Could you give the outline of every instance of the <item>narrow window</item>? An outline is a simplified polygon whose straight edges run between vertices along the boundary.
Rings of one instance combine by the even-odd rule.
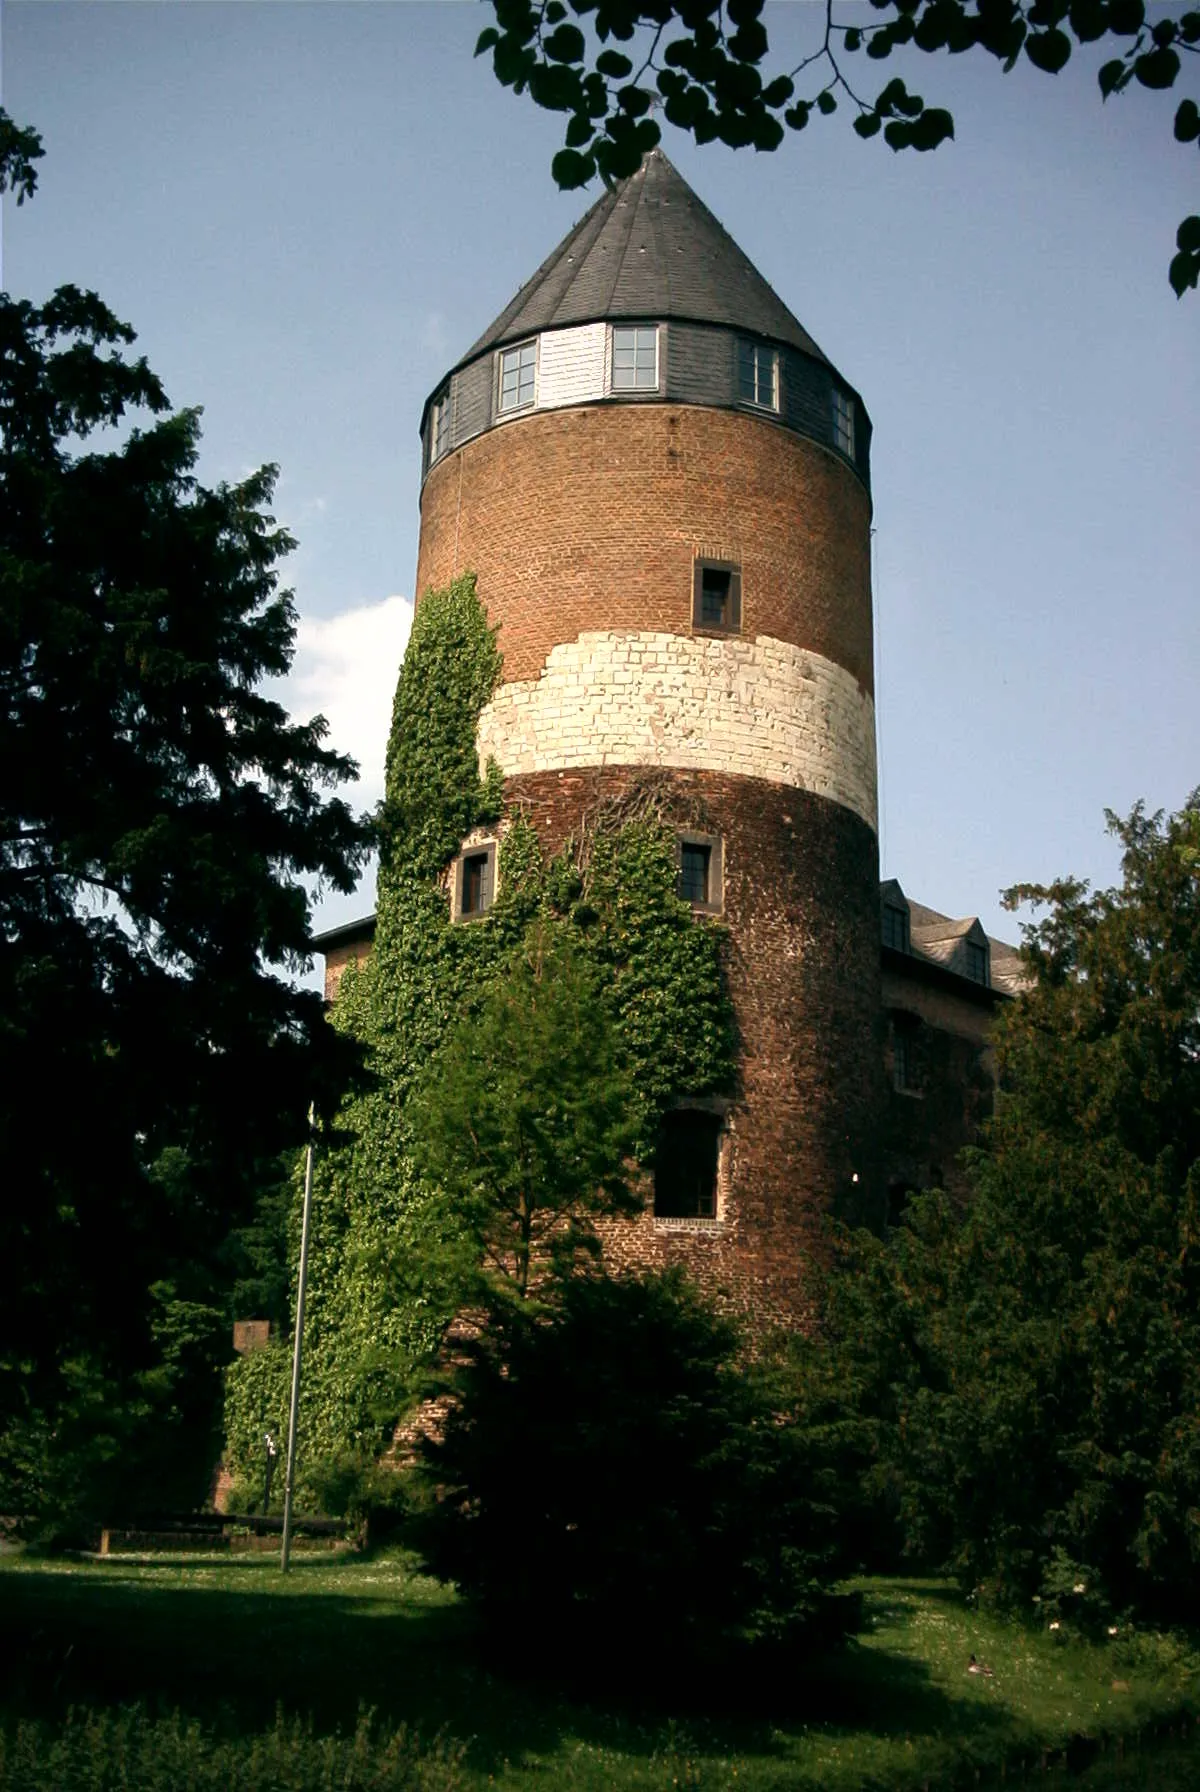
[[[431,410],[429,459],[431,464],[448,450],[450,438],[450,395],[448,387],[435,399]]]
[[[694,568],[693,610],[693,625],[700,628],[733,633],[740,631],[741,570],[731,563],[696,560]]]
[[[499,379],[498,410],[502,413],[525,407],[533,403],[535,395],[537,345],[534,339],[501,352],[499,363]]]
[[[833,421],[835,445],[850,458],[854,458],[855,448],[854,405],[851,396],[835,386],[833,390]]]
[[[989,985],[988,952],[987,946],[968,939],[966,943],[966,973],[969,979],[984,986]]]
[[[613,390],[658,390],[657,348],[658,334],[657,326],[623,326],[612,328],[612,361],[611,384]]]
[[[698,1110],[685,1109],[666,1114],[660,1130],[654,1180],[654,1215],[661,1218],[715,1218],[717,1213],[717,1178],[721,1121],[720,1116]]]
[[[767,345],[742,339],[738,345],[738,394],[742,402],[774,411],[778,411],[778,352]]]
[[[676,849],[679,894],[693,909],[706,914],[721,914],[723,907],[723,867],[724,853],[722,837],[712,834],[686,833],[678,837]]]
[[[454,863],[452,877],[452,918],[457,921],[475,919],[487,913],[494,901],[496,850],[495,842],[487,842],[479,846],[467,849]]]
[[[883,938],[884,945],[900,952],[907,952],[909,948],[908,914],[906,910],[890,903],[885,903],[882,910]]]
[[[893,1033],[893,1086],[898,1091],[907,1091],[912,1088],[909,1043],[907,1035],[898,1030]]]
[[[709,846],[684,841],[680,846],[680,894],[684,900],[697,904],[707,905],[710,900],[710,878],[712,850]]]
[[[889,1229],[893,1230],[904,1222],[912,1194],[916,1192],[912,1185],[901,1181],[896,1181],[889,1184],[887,1192],[888,1215],[887,1224]]]

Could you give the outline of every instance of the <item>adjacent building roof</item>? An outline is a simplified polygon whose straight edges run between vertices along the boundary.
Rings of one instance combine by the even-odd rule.
[[[657,148],[647,156],[638,172],[602,197],[564,239],[461,360],[459,366],[504,343],[545,330],[612,319],[676,319],[724,325],[786,344],[824,362],[828,358],[666,157]]]
[[[1016,947],[986,934],[977,917],[953,918],[908,898],[896,879],[887,879],[881,885],[881,902],[907,908],[909,920],[907,959],[916,963],[935,964],[957,972],[957,946],[968,937],[988,947],[989,987],[1009,996],[1018,994],[1029,985],[1029,973]]]

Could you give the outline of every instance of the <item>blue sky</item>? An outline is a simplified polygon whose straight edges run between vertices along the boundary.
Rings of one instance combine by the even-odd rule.
[[[693,146],[667,129],[665,150],[863,397],[873,418],[883,868],[918,899],[1013,938],[999,888],[1068,871],[1106,882],[1116,869],[1102,808],[1177,807],[1200,780],[1197,419],[1200,294],[1178,304],[1165,279],[1177,221],[1195,208],[1195,152],[1172,142],[1173,96],[1135,90],[1101,105],[1092,55],[1053,78],[971,57],[896,66],[925,97],[955,111],[958,138],[932,155],[895,154],[852,135],[848,115],[817,121],[772,156]],[[48,151],[36,201],[4,212],[4,284],[34,298],[67,280],[96,289],[134,328],[175,403],[204,406],[203,479],[233,478],[268,459],[281,465],[276,511],[301,542],[288,571],[304,621],[290,702],[329,714],[336,741],[364,762],[363,801],[378,797],[389,700],[410,614],[419,520],[418,421],[424,397],[595,197],[556,192],[548,172],[561,123],[501,89],[471,48],[490,11],[462,0],[385,4],[5,2],[1,13],[4,106],[42,131]],[[812,5],[774,0],[766,21],[779,42],[800,47],[817,20]],[[369,907],[369,893],[322,908],[327,925]]]

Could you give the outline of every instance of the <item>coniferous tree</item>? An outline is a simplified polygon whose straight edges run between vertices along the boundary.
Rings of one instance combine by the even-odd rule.
[[[42,305],[0,294],[0,1158],[0,1467],[5,1511],[96,1510],[108,1499],[169,1503],[208,1474],[223,1313],[220,1255],[230,1229],[249,1214],[262,1167],[302,1136],[309,1099],[331,1103],[355,1055],[324,1023],[321,998],[290,980],[311,958],[310,910],[303,877],[351,889],[368,833],[342,800],[322,794],[356,769],[323,744],[324,722],[298,725],[257,686],[289,668],[296,613],[275,569],[293,543],[268,513],[274,469],[208,490],[196,481],[198,412],[171,412],[159,379],[127,350],[135,337],[95,295],[64,286]],[[0,118],[0,174],[22,194],[33,190],[37,137]],[[164,1478],[164,1461],[189,1472]]]
[[[973,1198],[962,1212],[938,1193],[924,1196],[889,1244],[857,1237],[832,1285],[828,1318],[836,1372],[860,1427],[856,1437],[881,1502],[903,1517],[911,1548],[1011,1597],[1041,1596],[1067,1617],[1130,1607],[1169,1617],[1193,1614],[1200,1591],[1200,1026],[1200,792],[1180,814],[1108,818],[1123,847],[1122,884],[1093,894],[1075,879],[1011,891],[1011,900],[1043,905],[1046,917],[1025,931],[1031,988],[1005,1012],[997,1030],[1002,1089],[985,1148],[972,1156]]]

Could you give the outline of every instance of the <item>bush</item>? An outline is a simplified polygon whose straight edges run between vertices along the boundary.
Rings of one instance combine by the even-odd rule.
[[[737,1327],[706,1304],[678,1272],[634,1280],[577,1277],[564,1283],[552,1307],[505,1305],[465,1345],[448,1375],[449,1405],[441,1435],[424,1440],[419,1478],[425,1491],[413,1536],[429,1567],[476,1603],[490,1627],[506,1636],[536,1632],[549,1653],[585,1649],[636,1671],[640,1663],[686,1666],[836,1628],[828,1585],[833,1569],[832,1521],[810,1496],[806,1440],[765,1370],[741,1359]]]

